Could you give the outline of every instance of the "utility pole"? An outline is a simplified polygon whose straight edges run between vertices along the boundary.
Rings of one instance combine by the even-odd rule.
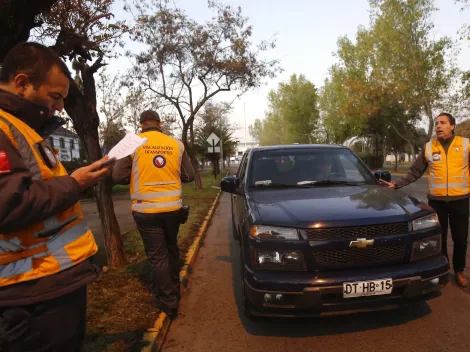
[[[245,124],[244,128],[244,132],[245,138],[244,136],[245,142],[245,152],[247,148],[247,135],[246,130],[247,132],[246,119],[246,104],[244,101],[244,126]]]
[[[221,172],[223,172],[224,168],[223,144],[222,127],[222,115],[219,116],[220,135],[220,146],[221,164]]]

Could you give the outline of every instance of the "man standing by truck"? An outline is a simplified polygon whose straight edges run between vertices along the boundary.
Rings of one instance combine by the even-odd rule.
[[[451,114],[443,113],[436,118],[435,126],[437,138],[428,142],[407,174],[393,183],[381,180],[381,182],[391,188],[398,189],[418,180],[429,167],[428,184],[428,193],[429,205],[436,211],[443,230],[442,239],[442,252],[448,259],[447,244],[447,231],[450,226],[454,247],[453,258],[452,262],[457,284],[462,287],[466,287],[468,283],[464,275],[464,269],[466,265],[466,259],[469,219],[470,176],[469,167],[469,139],[454,135],[455,125],[455,119]]]

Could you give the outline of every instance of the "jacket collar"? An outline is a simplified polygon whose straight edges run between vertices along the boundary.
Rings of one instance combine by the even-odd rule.
[[[142,133],[152,131],[156,131],[161,133],[162,131],[162,130],[156,127],[146,127],[148,128],[143,128],[142,131]]]
[[[446,139],[438,139],[438,140],[442,145],[451,144],[455,137],[455,135],[452,135],[452,136]]]
[[[11,114],[25,123],[36,131],[40,135],[44,138],[46,138],[58,128],[65,124],[66,120],[58,116],[54,116],[48,119],[48,110],[46,106],[31,102],[21,97],[1,89],[0,90],[0,108]]]

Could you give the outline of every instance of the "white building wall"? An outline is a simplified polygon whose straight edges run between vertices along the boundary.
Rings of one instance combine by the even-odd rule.
[[[58,157],[62,161],[69,161],[72,159],[80,159],[80,143],[78,138],[68,137],[57,135],[52,134],[49,138],[49,141],[53,147],[59,151]]]
[[[235,156],[239,156],[241,157],[246,150],[249,149],[259,146],[259,142],[257,141],[239,141],[236,148],[237,150],[237,155]]]

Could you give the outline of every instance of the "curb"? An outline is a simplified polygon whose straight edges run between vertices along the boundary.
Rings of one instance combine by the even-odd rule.
[[[185,263],[180,272],[180,280],[184,287],[187,287],[189,281],[189,277],[192,272],[192,266],[193,266],[203,239],[213,215],[215,209],[220,198],[222,192],[219,191],[201,226],[197,235],[187,253]],[[156,352],[160,350],[170,326],[171,326],[171,321],[165,313],[160,312],[154,324],[153,328],[147,329],[147,330],[142,339],[142,343],[146,346],[140,351],[145,352]]]

